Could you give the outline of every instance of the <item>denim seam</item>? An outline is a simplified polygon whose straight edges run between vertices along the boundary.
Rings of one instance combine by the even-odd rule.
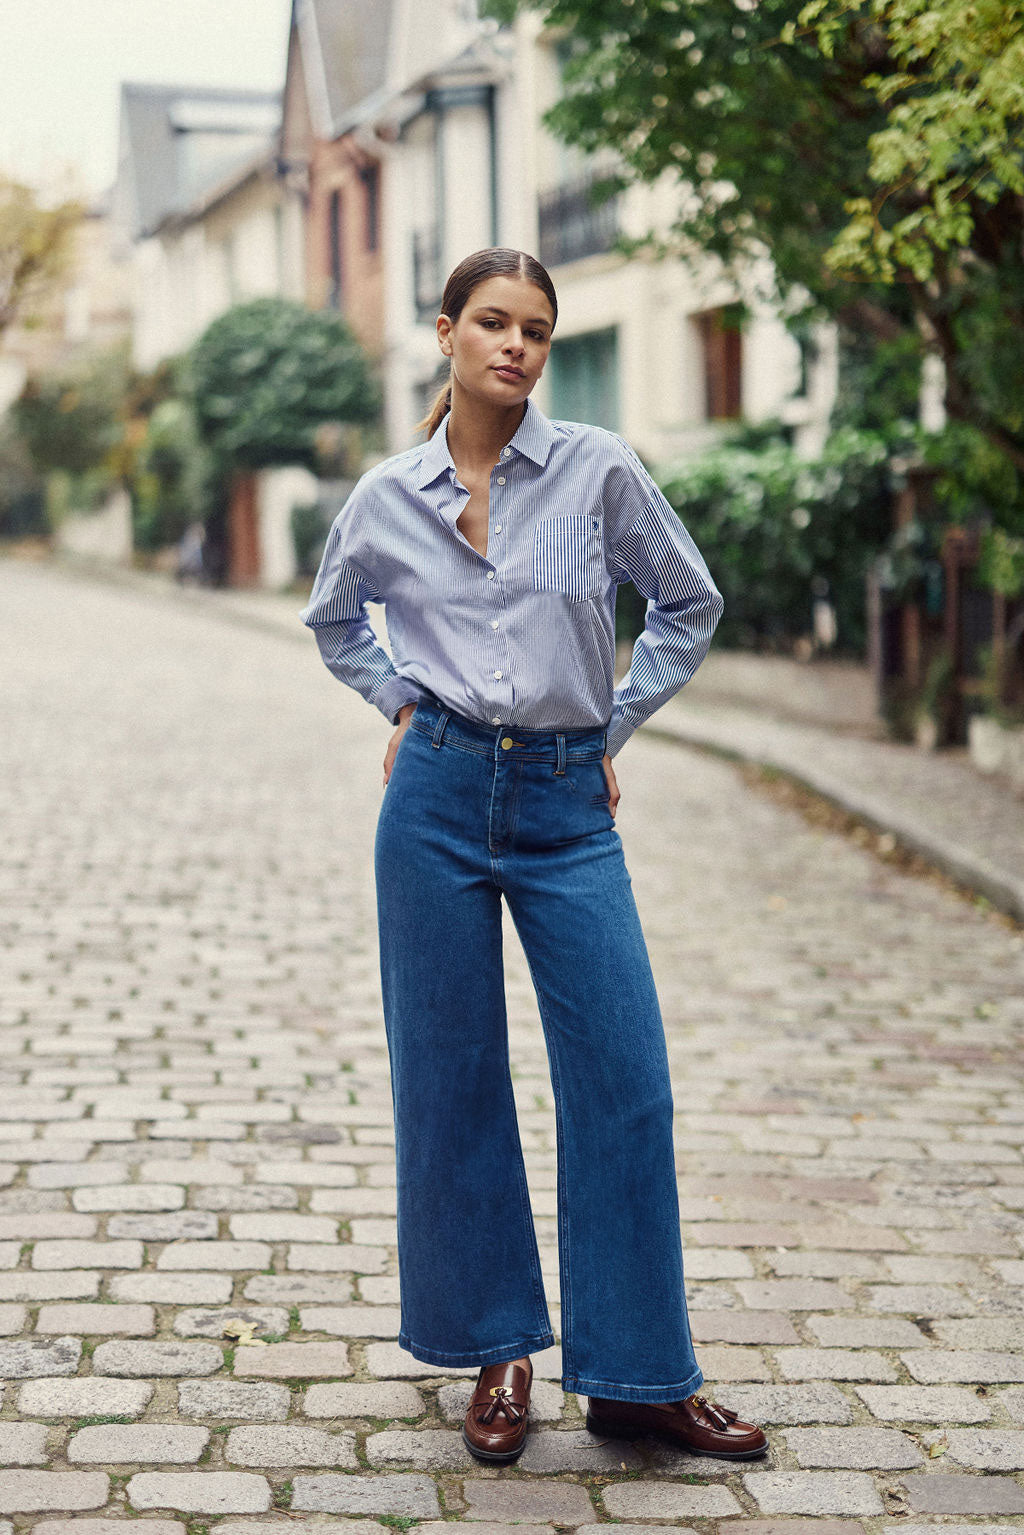
[[[534,1299],[539,1313],[544,1312],[546,1321],[539,1321],[540,1330],[550,1326],[536,1240],[536,1233],[525,1170],[525,1165],[510,1070],[508,1033],[506,1029],[504,1053],[505,1057],[505,1088],[511,1126],[515,1144],[514,1149],[518,1154],[512,1157],[521,1200],[525,1236],[528,1248],[529,1263],[534,1289]]]
[[[502,1362],[505,1358],[512,1359],[555,1345],[553,1331],[549,1329],[536,1335],[495,1346],[486,1350],[472,1350],[456,1352],[427,1349],[415,1343],[403,1329],[398,1338],[400,1346],[424,1362],[453,1367]],[[466,1354],[473,1354],[473,1358],[467,1358]]]
[[[685,1399],[699,1389],[705,1378],[699,1368],[682,1382],[668,1383],[662,1386],[640,1387],[577,1376],[574,1372],[564,1374],[561,1389],[601,1397],[607,1389],[635,1394],[617,1399],[640,1402],[664,1402]]]
[[[492,754],[491,750],[453,737],[447,729],[440,749],[451,748],[490,758]],[[515,760],[521,761],[553,763],[558,759],[554,753],[530,753],[516,752]],[[593,752],[583,755],[578,755],[567,751],[566,758],[567,765],[578,765],[602,760],[604,753]],[[411,722],[408,728],[433,741],[434,729],[425,729]]]
[[[487,749],[453,739],[449,737],[443,744],[442,748],[462,750],[487,757],[491,757],[491,752]],[[434,733],[434,729],[424,729],[411,722],[408,728],[432,740]]]
[[[572,1301],[571,1297],[568,1222],[568,1199],[565,1169],[565,1135],[556,1054],[552,1049],[549,1053],[549,1066],[552,1082],[556,1121],[557,1145],[557,1196],[559,1243],[560,1311],[560,1347],[564,1369],[572,1374]],[[536,996],[543,1029],[546,1037],[554,1038],[554,1031],[549,1029],[541,999],[542,991],[528,954],[526,954],[528,967]]]
[[[557,1189],[559,1206],[560,1275],[564,1275],[564,1289],[561,1296],[560,1329],[560,1341],[563,1364],[570,1373],[574,1372],[573,1350],[574,1346],[570,1257],[569,1221],[568,1217],[569,1203],[565,1165],[565,1150],[566,1140],[558,1070],[553,1051],[551,1062],[558,1138],[559,1144]]]

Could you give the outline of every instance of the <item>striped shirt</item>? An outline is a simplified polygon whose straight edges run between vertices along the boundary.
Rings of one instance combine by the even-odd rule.
[[[616,433],[579,423],[551,420],[528,397],[524,417],[491,474],[486,557],[475,550],[456,525],[471,493],[459,482],[447,441],[448,415],[429,440],[382,462],[362,476],[332,525],[303,621],[313,629],[326,667],[396,724],[400,708],[428,691],[451,709],[483,724],[538,729],[607,728],[607,750],[613,758],[634,730],[691,678],[707,652],[724,603],[694,542],[632,449]],[[634,644],[629,671],[614,687],[616,590],[629,579],[647,600],[644,629]],[[376,641],[365,603],[384,602],[391,655]]]

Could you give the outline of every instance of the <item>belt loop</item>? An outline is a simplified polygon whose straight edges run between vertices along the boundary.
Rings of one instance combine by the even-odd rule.
[[[566,751],[565,738],[564,734],[556,733],[557,749],[557,764],[555,770],[555,776],[564,776],[565,772],[566,758]]]
[[[433,734],[431,745],[436,749],[440,749],[442,742],[444,731],[450,715],[448,711],[442,710]]]

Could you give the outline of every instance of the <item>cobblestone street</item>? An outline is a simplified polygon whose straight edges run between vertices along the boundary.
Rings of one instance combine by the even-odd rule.
[[[0,1390],[0,1535],[114,1535],[141,1514],[148,1535],[437,1530],[465,1519],[482,1535],[621,1526],[712,1535],[912,1535],[1020,1529],[1024,1506],[1024,935],[1008,921],[874,857],[750,787],[732,764],[639,731],[615,760],[622,798],[617,818],[661,996],[675,1087],[679,1187],[691,1317],[709,1395],[769,1428],[771,1456],[745,1466],[688,1457],[650,1440],[600,1441],[582,1426],[586,1400],[561,1392],[558,1347],[535,1356],[531,1434],[518,1463],[489,1468],[470,1457],[459,1431],[476,1371],[423,1365],[399,1348],[391,1103],[377,964],[372,847],[389,725],[328,673],[296,613],[296,637],[251,625],[216,599],[94,582],[48,565],[0,560]],[[517,1101],[552,1317],[558,1329],[555,1126],[543,1033],[515,928],[505,920],[511,1041]]]

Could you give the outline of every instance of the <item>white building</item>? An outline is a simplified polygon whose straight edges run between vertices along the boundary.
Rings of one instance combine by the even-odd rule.
[[[594,205],[587,192],[603,167],[551,137],[540,118],[562,89],[558,43],[533,14],[522,17],[508,30],[480,21],[465,0],[393,0],[388,42],[388,88],[367,102],[363,127],[383,160],[386,281],[384,352],[389,447],[395,451],[413,441],[415,426],[444,375],[433,327],[446,273],[469,252],[494,243],[535,252],[551,272],[559,298],[559,318],[549,364],[535,395],[551,416],[592,421],[619,431],[650,461],[663,461],[707,446],[731,420],[780,418],[793,428],[797,447],[813,453],[824,439],[835,386],[835,345],[828,326],[818,331],[815,359],[806,357],[775,311],[751,304],[755,314],[740,330],[730,327],[730,306],[739,295],[709,263],[699,276],[678,261],[624,256],[611,248],[620,232],[639,237],[653,227],[668,230],[681,192],[675,185],[635,186],[608,204]]]
[[[274,93],[126,84],[122,85],[119,166],[114,205],[121,228],[133,247],[133,347],[135,364],[144,371],[186,349],[215,317],[239,300],[266,295],[303,296],[302,207],[277,174],[276,140],[280,119],[280,97]]]

